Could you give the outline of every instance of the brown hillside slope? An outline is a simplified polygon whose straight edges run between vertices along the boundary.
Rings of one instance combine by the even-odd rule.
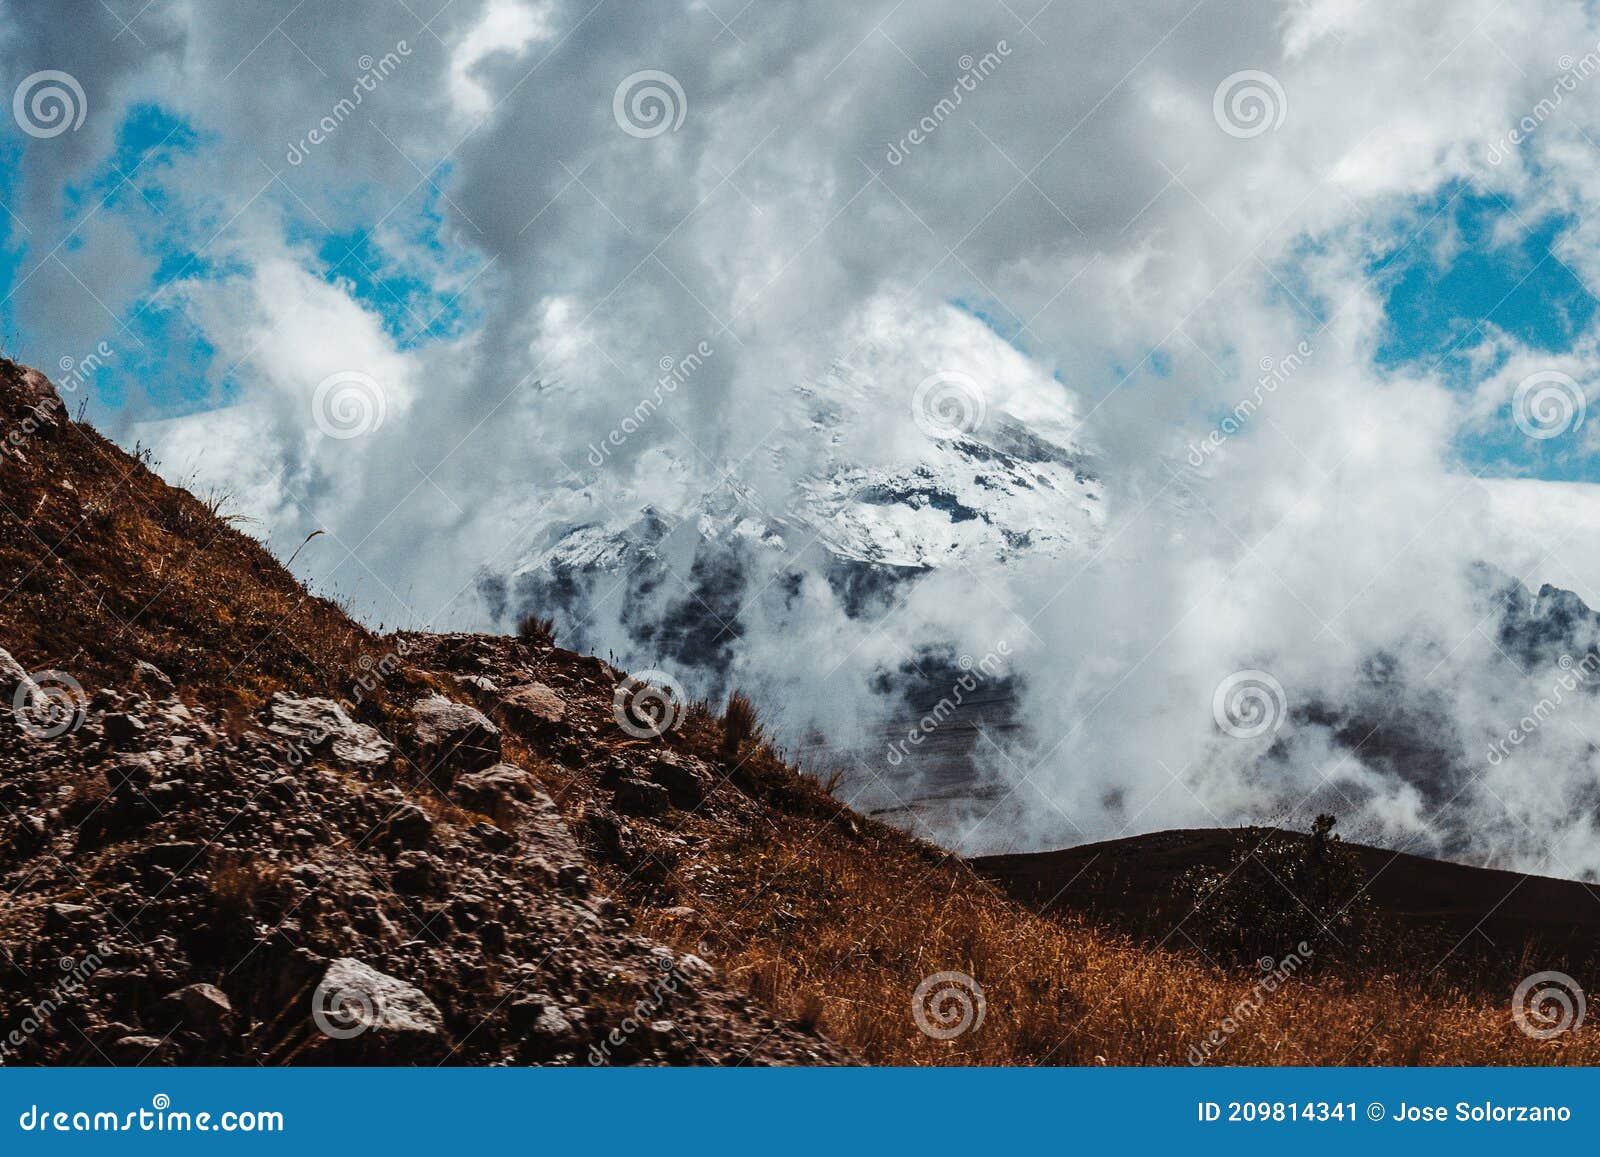
[[[755,735],[736,745],[705,709],[674,710],[675,725],[656,738],[623,729],[615,707],[631,688],[613,668],[532,638],[372,634],[302,588],[256,543],[63,412],[37,376],[0,362],[0,644],[21,667],[1,662],[0,719],[0,921],[0,1059],[13,1062],[420,1063],[1184,1063],[1254,989],[1258,973],[1213,963],[1180,939],[1156,949],[1073,915],[1038,917],[952,856],[859,816],[787,767]],[[1311,968],[1278,988],[1213,1053],[1219,1063],[1593,1063],[1600,1053],[1592,1027],[1537,1042],[1514,1027],[1507,993],[1497,997],[1402,959],[1385,966]],[[984,1000],[938,999],[912,1015],[917,986],[939,972],[968,975]]]

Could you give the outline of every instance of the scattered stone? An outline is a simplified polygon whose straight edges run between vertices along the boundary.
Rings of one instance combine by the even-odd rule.
[[[170,993],[166,999],[180,1011],[186,1026],[208,1037],[230,1026],[235,1012],[228,997],[218,988],[208,983],[195,983]]]
[[[695,808],[703,801],[714,781],[710,774],[699,769],[694,762],[680,757],[669,751],[664,750],[659,753],[651,770],[651,778],[667,790],[676,806],[687,809]]]
[[[502,699],[502,707],[508,717],[514,724],[533,729],[557,727],[565,723],[568,711],[566,701],[551,688],[542,683],[534,682],[514,689]]]
[[[147,1035],[128,1035],[113,1041],[108,1050],[109,1058],[116,1066],[137,1067],[147,1065],[168,1065],[175,1061],[176,1047],[159,1037]]]
[[[474,824],[468,829],[468,833],[474,837],[488,849],[493,852],[506,852],[517,844],[516,837],[505,830],[488,823],[479,822]]]
[[[91,928],[95,921],[95,912],[89,906],[71,903],[53,903],[46,909],[45,924],[46,932],[56,934],[78,932]]]
[[[616,810],[624,814],[646,817],[658,816],[665,813],[671,805],[671,797],[666,789],[655,783],[629,779],[618,784],[613,796],[613,805]]]
[[[204,850],[201,844],[190,842],[168,842],[153,844],[144,849],[141,857],[145,862],[167,868],[181,870],[196,862],[201,856]]]
[[[396,889],[407,894],[422,894],[431,890],[435,880],[435,861],[426,853],[415,849],[403,852],[396,858],[393,882]]]
[[[535,780],[529,772],[510,764],[500,763],[481,772],[470,773],[457,778],[451,794],[464,806],[492,818],[503,827],[513,826],[523,813],[523,803],[533,800],[537,788]]]
[[[287,740],[306,755],[327,755],[340,764],[375,771],[388,764],[393,755],[393,746],[372,727],[355,722],[338,703],[330,699],[313,697],[299,698],[280,692],[273,695],[267,706],[267,730]]]
[[[407,803],[401,806],[383,825],[384,834],[391,840],[402,847],[415,849],[426,847],[433,835],[433,824],[426,812],[416,805]]]
[[[102,723],[105,735],[108,740],[115,743],[124,743],[134,741],[147,730],[146,724],[138,716],[128,713],[113,713],[105,715]]]
[[[5,708],[8,715],[11,700],[18,687],[32,681],[26,669],[6,650],[0,648],[0,694],[6,702],[0,704],[0,708]]]
[[[607,790],[613,790],[622,782],[633,777],[631,768],[621,757],[612,756],[602,771],[599,782],[601,788]]]
[[[131,680],[135,686],[167,692],[174,689],[173,681],[160,668],[144,660],[137,660],[133,666]]]
[[[707,983],[714,981],[716,977],[716,969],[699,956],[691,953],[687,953],[680,956],[676,963],[677,970],[692,982]]]

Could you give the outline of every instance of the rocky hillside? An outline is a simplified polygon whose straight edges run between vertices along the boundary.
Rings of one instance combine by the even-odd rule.
[[[701,757],[685,728],[641,741],[622,731],[613,709],[620,673],[537,640],[370,635],[330,603],[309,596],[253,541],[70,417],[40,374],[0,362],[0,415],[5,421],[0,541],[0,883],[10,900],[0,917],[0,1057],[11,1063],[837,1063],[849,1055],[817,1034],[766,1016],[700,955],[641,935],[599,878],[599,862],[616,863],[673,809],[694,807],[701,823],[726,823],[761,807]]]
[[[1334,942],[1291,896],[1265,911],[1272,934],[1240,963],[1207,952],[1203,925],[1123,929],[1107,905],[1039,904],[1100,876],[1045,859],[987,878],[963,860],[853,812],[777,758],[750,716],[669,701],[602,661],[560,649],[537,622],[513,636],[374,634],[301,586],[216,503],[177,489],[69,415],[42,376],[0,360],[0,889],[0,1063],[549,1064],[701,1063],[1076,1064],[1596,1063],[1600,1036],[1591,1024],[1548,1039],[1518,1029],[1503,972],[1565,964],[1536,944],[1500,944],[1501,967],[1487,973],[1437,967],[1425,941]],[[1259,956],[1312,962],[1242,1023],[1236,1009],[1260,985]],[[1272,870],[1298,872],[1306,856],[1286,846]]]

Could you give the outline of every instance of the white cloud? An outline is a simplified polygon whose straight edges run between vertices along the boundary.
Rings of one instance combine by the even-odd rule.
[[[916,587],[890,633],[846,616],[809,558],[787,604],[756,599],[732,661],[733,677],[761,687],[791,725],[869,726],[866,677],[936,640],[979,654],[1002,636],[1017,644],[1036,741],[995,760],[1034,839],[1240,818],[1252,805],[1334,792],[1391,840],[1438,826],[1422,788],[1314,726],[1295,734],[1286,763],[1216,739],[1211,690],[1235,668],[1269,665],[1297,704],[1355,694],[1374,654],[1394,659],[1416,700],[1473,743],[1520,691],[1479,681],[1495,657],[1469,637],[1480,618],[1466,564],[1592,576],[1587,546],[1560,545],[1546,564],[1530,553],[1588,510],[1587,490],[1477,485],[1454,462],[1460,430],[1490,423],[1529,355],[1489,337],[1473,393],[1375,365],[1384,301],[1370,269],[1413,236],[1418,203],[1465,186],[1530,218],[1556,208],[1589,221],[1600,195],[1584,136],[1600,132],[1600,83],[1580,86],[1509,161],[1491,161],[1491,147],[1551,90],[1562,56],[1580,57],[1600,40],[1592,15],[1573,5],[1290,3],[1220,9],[1057,1],[1024,28],[1004,7],[945,1],[848,9],[752,5],[726,28],[702,6],[655,6],[648,19],[589,6],[458,0],[423,31],[394,6],[272,23],[199,6],[172,11],[165,40],[137,60],[72,46],[48,20],[21,29],[30,56],[77,53],[100,115],[68,154],[30,152],[21,213],[53,238],[56,191],[83,174],[132,94],[155,95],[213,134],[156,230],[197,248],[221,228],[237,272],[186,286],[189,315],[245,383],[244,401],[209,443],[212,461],[237,446],[240,491],[284,510],[298,500],[351,550],[324,555],[331,582],[361,574],[382,619],[484,625],[471,585],[481,563],[509,571],[556,526],[630,521],[648,503],[685,511],[730,473],[764,505],[782,508],[807,469],[838,447],[813,444],[793,387],[826,382],[841,361],[877,383],[840,442],[864,464],[892,465],[920,452],[909,397],[928,375],[955,367],[983,381],[999,405],[1097,449],[1106,494],[1102,551],[1077,563],[951,569]],[[432,243],[469,258],[448,283],[476,312],[468,338],[403,348],[353,286],[330,282],[295,236],[435,213],[443,220]],[[418,47],[414,61],[304,166],[271,180],[261,165],[323,113],[358,54],[404,35]],[[307,411],[317,382],[345,368],[364,371],[393,391],[384,428],[366,440],[319,439]],[[688,97],[682,129],[639,140],[612,121],[615,86],[643,68],[672,73]],[[586,449],[635,410],[661,369],[704,340],[717,352],[596,477]],[[1243,140],[1212,119],[1217,86],[1245,69],[1271,73],[1288,105],[1281,126]],[[1279,362],[1305,341],[1314,351],[1199,471],[1185,467],[1186,448],[1253,392],[1263,358]],[[884,154],[953,90],[963,58],[1005,39],[1012,51],[901,164]],[[60,285],[30,316],[67,334],[84,304]],[[1600,267],[1593,229],[1576,225],[1559,255],[1584,278]],[[374,240],[424,270],[427,243],[380,227]],[[1592,379],[1592,334],[1569,357],[1574,377]],[[292,500],[265,484],[261,462],[284,463]],[[191,237],[181,206],[218,199]],[[1552,759],[1540,791],[1569,787],[1569,770]],[[1014,346],[951,304],[979,307]],[[1543,793],[1513,800],[1542,817]],[[601,623],[621,643],[636,624]]]
[[[520,0],[488,0],[475,24],[457,41],[452,50],[449,67],[449,93],[455,112],[464,117],[481,118],[491,110],[495,97],[478,74],[480,65],[492,57],[506,54],[517,60],[524,55],[530,45],[548,39],[552,33],[549,10],[542,5],[524,3]]]

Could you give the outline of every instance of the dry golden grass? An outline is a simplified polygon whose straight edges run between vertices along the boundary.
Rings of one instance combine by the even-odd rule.
[[[718,888],[686,889],[677,901],[698,909],[692,922],[646,913],[642,929],[688,948],[705,938],[723,968],[780,1017],[817,1025],[869,1063],[900,1065],[1186,1065],[1213,1030],[1223,1036],[1204,1063],[1228,1065],[1476,1065],[1600,1063],[1600,1032],[1587,1026],[1545,1043],[1525,1037],[1512,1020],[1509,990],[1501,1001],[1468,993],[1444,979],[1411,980],[1405,972],[1414,962],[1396,960],[1392,974],[1370,969],[1352,977],[1317,971],[1287,980],[1225,1034],[1221,1026],[1252,995],[1261,972],[1214,967],[1190,951],[1153,948],[1072,917],[1037,917],[978,878],[961,861],[843,813],[825,826],[779,818],[756,839],[723,843],[715,848]],[[924,977],[945,970],[975,977],[987,1000],[983,1024],[949,1041],[934,1040],[916,1028],[911,997]]]

